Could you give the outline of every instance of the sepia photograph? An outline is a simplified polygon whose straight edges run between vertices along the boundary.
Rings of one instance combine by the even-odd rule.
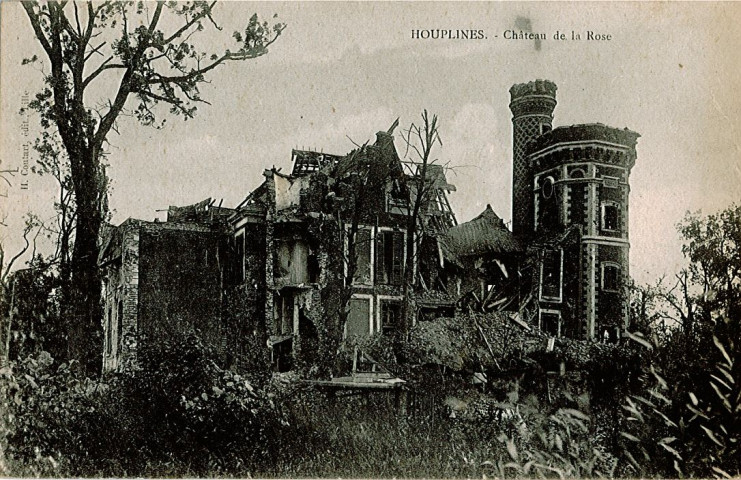
[[[0,2],[0,473],[3,477],[110,478],[737,478],[741,476],[741,94],[741,4],[724,2],[82,1],[10,1]]]

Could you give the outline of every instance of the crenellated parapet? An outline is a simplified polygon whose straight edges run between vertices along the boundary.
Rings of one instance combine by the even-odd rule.
[[[634,166],[636,158],[636,145],[639,134],[627,129],[619,129],[600,124],[583,124],[557,128],[542,135],[527,146],[527,155],[532,169],[541,170],[559,165],[586,162],[598,162],[609,165],[613,165],[629,170]]]
[[[526,83],[513,85],[510,89],[511,100],[510,107],[514,118],[525,115],[542,115],[549,116],[552,120],[552,114],[556,104],[556,96],[557,86],[552,82],[548,80],[537,80]]]

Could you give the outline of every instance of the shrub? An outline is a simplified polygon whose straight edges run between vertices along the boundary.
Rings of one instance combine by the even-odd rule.
[[[741,392],[739,384],[741,373],[739,365],[741,358],[736,327],[721,322],[712,329],[699,329],[690,339],[679,333],[657,356],[655,364],[647,366],[644,378],[644,394],[627,396],[623,408],[627,413],[622,439],[622,455],[633,468],[632,475],[649,476],[689,475],[707,477],[714,476],[720,478],[741,475]],[[678,350],[687,352],[680,368],[674,365]]]
[[[281,434],[287,422],[267,394],[254,388],[249,380],[233,372],[221,369],[213,360],[209,351],[194,336],[153,346],[143,346],[140,352],[140,369],[129,374],[108,378],[106,383],[77,378],[64,363],[55,369],[48,354],[15,363],[3,371],[2,391],[8,407],[8,423],[4,436],[7,474],[23,476],[164,476],[239,474],[251,471],[270,459],[283,440]]]
[[[173,459],[199,474],[247,470],[270,458],[271,452],[280,445],[282,428],[287,423],[270,398],[253,387],[250,381],[235,372],[221,369],[213,360],[208,351],[196,337],[192,336],[180,341],[165,342],[162,346],[142,348],[140,357],[141,367],[132,377],[123,379],[122,389],[132,399],[138,413],[149,421],[144,426],[144,444],[154,458]]]

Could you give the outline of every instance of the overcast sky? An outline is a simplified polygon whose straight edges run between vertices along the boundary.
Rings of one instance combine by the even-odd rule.
[[[676,270],[683,261],[675,225],[689,209],[712,213],[741,199],[741,152],[739,146],[741,110],[741,63],[739,59],[741,4],[704,3],[235,3],[219,4],[216,17],[224,31],[207,30],[200,45],[207,49],[227,45],[232,31],[245,24],[253,12],[288,23],[288,27],[266,57],[217,69],[201,93],[213,104],[200,107],[196,119],[169,118],[165,129],[157,131],[123,119],[118,134],[110,135],[111,208],[116,225],[129,217],[150,220],[169,205],[185,205],[211,196],[233,207],[261,182],[263,169],[275,166],[289,172],[292,147],[343,154],[389,127],[398,116],[403,129],[426,109],[438,115],[443,144],[436,155],[455,169],[448,180],[459,188],[449,199],[460,222],[471,219],[489,203],[505,221],[510,221],[511,167],[511,117],[508,90],[512,84],[546,77],[558,84],[554,126],[596,122],[639,132],[638,158],[631,176],[630,210],[631,274],[641,283]],[[33,93],[41,84],[40,67],[19,66],[23,57],[41,53],[20,5],[3,1],[1,37],[2,169],[17,167],[21,159],[20,94],[24,88]],[[12,188],[0,180],[0,200],[6,225],[0,235],[10,248],[19,246],[20,217],[29,209],[47,217],[54,193],[51,182],[32,176],[28,191],[19,191],[16,176]],[[411,38],[414,29],[483,29],[486,40],[424,40]],[[546,41],[503,39],[505,30],[522,30],[529,23],[533,32],[546,34]],[[582,41],[553,41],[555,31],[581,33]],[[611,41],[586,41],[586,30],[611,35]],[[403,144],[397,135],[397,147],[403,155]]]

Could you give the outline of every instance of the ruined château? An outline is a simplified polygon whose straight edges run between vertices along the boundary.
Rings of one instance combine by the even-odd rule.
[[[512,231],[490,207],[469,222],[458,224],[447,196],[456,189],[448,182],[443,167],[403,161],[394,147],[393,127],[377,133],[376,140],[341,156],[294,149],[291,173],[265,169],[263,183],[234,208],[225,208],[210,200],[186,207],[170,207],[165,223],[129,219],[104,234],[99,261],[104,280],[104,371],[121,371],[136,363],[137,346],[145,339],[155,341],[180,332],[197,332],[228,368],[246,369],[263,355],[281,372],[334,353],[344,338],[406,331],[415,324],[469,310],[503,312],[524,328],[537,328],[552,336],[564,336],[601,341],[618,341],[629,320],[627,292],[629,242],[628,229],[629,174],[636,157],[637,133],[596,124],[552,128],[557,88],[551,81],[538,81],[512,86],[510,107],[513,117]]]

